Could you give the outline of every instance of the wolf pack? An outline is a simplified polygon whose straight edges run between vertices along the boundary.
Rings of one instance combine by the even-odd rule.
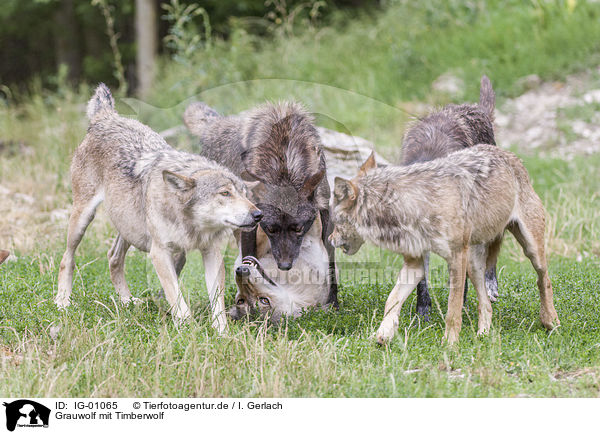
[[[131,246],[148,253],[177,325],[193,317],[178,283],[189,251],[201,251],[213,326],[221,335],[227,333],[228,321],[257,316],[276,322],[299,316],[310,309],[338,308],[338,278],[334,248],[352,256],[367,242],[403,256],[403,265],[386,302],[376,339],[381,345],[390,341],[397,332],[401,307],[416,287],[418,314],[427,317],[431,306],[428,277],[429,253],[436,253],[448,263],[449,292],[444,339],[450,344],[458,342],[462,321],[462,311],[470,279],[478,299],[478,334],[489,333],[492,319],[492,303],[499,296],[496,263],[506,229],[513,234],[537,273],[541,324],[550,331],[559,325],[545,253],[545,210],[521,161],[514,154],[496,146],[494,135],[495,96],[489,79],[483,75],[478,104],[450,104],[412,122],[403,137],[399,164],[378,164],[375,152],[365,161],[352,179],[337,178],[329,186],[326,156],[312,114],[298,102],[267,103],[236,115],[224,116],[202,102],[195,102],[186,107],[183,122],[202,147],[199,155],[175,149],[149,127],[117,113],[111,91],[101,83],[87,105],[88,132],[72,157],[71,172],[73,206],[68,225],[66,248],[60,264],[55,302],[62,309],[70,305],[76,249],[101,202],[118,235],[107,253],[110,278],[122,303],[138,303],[125,280],[125,258]],[[237,289],[233,306],[225,307],[225,267],[221,248],[233,236],[239,253],[232,269]]]

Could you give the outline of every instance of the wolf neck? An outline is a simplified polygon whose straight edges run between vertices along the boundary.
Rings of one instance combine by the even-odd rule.
[[[420,256],[425,252],[431,250],[430,240],[439,234],[432,223],[436,220],[436,212],[431,206],[436,197],[426,197],[418,185],[418,179],[406,179],[402,176],[389,176],[389,174],[382,174],[378,171],[359,181],[358,187],[359,191],[353,215],[356,227],[361,236],[375,244],[390,250],[415,257]]]

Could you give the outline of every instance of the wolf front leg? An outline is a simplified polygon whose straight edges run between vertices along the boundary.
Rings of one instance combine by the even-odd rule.
[[[150,257],[155,269],[167,299],[171,307],[171,312],[176,323],[178,324],[188,319],[192,315],[180,291],[172,252],[154,243],[153,243],[150,250]]]
[[[212,313],[212,325],[220,334],[224,334],[227,330],[227,324],[224,298],[225,282],[225,272],[223,258],[219,248],[215,246],[202,251],[203,260],[205,269],[205,274],[206,282]]]
[[[322,226],[322,240],[328,255],[329,264],[328,269],[330,286],[330,290],[327,302],[337,309],[339,305],[337,296],[338,292],[338,288],[336,272],[335,257],[335,249],[328,239],[333,230],[333,225],[330,218],[330,214],[328,209],[324,210],[320,210],[320,214]]]
[[[423,258],[413,258],[405,257],[403,266],[401,270],[395,286],[389,296],[386,302],[384,316],[383,320],[377,332],[376,336],[378,344],[384,344],[392,339],[398,327],[399,314],[403,304],[410,294],[425,275]]]
[[[449,344],[453,344],[457,342],[462,324],[462,311],[464,300],[464,284],[466,276],[468,253],[468,245],[462,249],[452,253],[451,257],[448,261],[450,279],[450,283],[448,305],[448,309],[446,317],[446,328],[444,338]]]

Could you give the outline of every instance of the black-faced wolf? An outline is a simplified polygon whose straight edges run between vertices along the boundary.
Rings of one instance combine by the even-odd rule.
[[[447,261],[450,275],[450,286],[445,337],[450,344],[458,340],[462,319],[464,282],[467,272],[477,291],[479,321],[478,333],[487,333],[491,324],[492,309],[484,281],[485,269],[496,262],[505,228],[512,232],[537,272],[541,304],[540,319],[545,328],[550,329],[560,324],[553,302],[553,291],[548,275],[544,244],[545,214],[542,203],[532,187],[526,170],[521,162],[514,154],[496,147],[482,144],[427,162],[404,166],[377,168],[373,154],[362,166],[357,176],[353,180],[335,179],[333,215],[336,227],[330,238],[335,247],[345,245],[350,253],[357,251],[365,239],[379,246],[404,255],[404,264],[396,284],[387,300],[383,320],[377,332],[377,339],[380,344],[389,341],[397,331],[399,314],[403,303],[424,276],[424,256],[429,252],[435,252]]]
[[[99,204],[104,200],[106,212],[119,233],[108,254],[111,279],[122,302],[135,301],[125,281],[124,269],[125,255],[131,245],[149,253],[175,320],[182,321],[191,315],[178,286],[178,278],[189,250],[198,249],[202,252],[206,273],[206,282],[213,314],[213,325],[220,333],[226,330],[224,298],[224,267],[220,249],[220,241],[233,231],[250,230],[255,228],[263,213],[246,198],[246,187],[242,180],[223,167],[200,156],[174,150],[158,134],[139,122],[119,116],[114,108],[114,101],[108,88],[101,83],[88,105],[87,115],[90,121],[87,135],[74,153],[71,169],[73,207],[68,226],[67,247],[60,265],[56,303],[60,308],[70,305],[75,251],[93,217]]]
[[[266,104],[236,116],[223,117],[203,103],[193,103],[185,110],[184,121],[190,131],[199,138],[202,144],[201,154],[222,164],[244,179],[258,183],[252,190],[253,197],[264,216],[256,231],[243,234],[239,240],[240,254],[236,263],[236,279],[238,286],[235,305],[231,311],[232,317],[237,318],[255,311],[271,313],[276,319],[282,315],[298,315],[303,308],[337,304],[337,288],[335,270],[334,250],[326,240],[330,232],[329,213],[330,192],[326,177],[326,166],[319,135],[308,112],[298,103],[285,102],[276,104]],[[263,275],[269,276],[269,280],[259,278]]]
[[[490,80],[484,75],[481,80],[479,104],[448,105],[413,123],[408,129],[403,139],[400,165],[408,165],[429,161],[446,156],[450,153],[482,143],[495,145],[493,122],[494,118],[495,96]],[[417,312],[426,317],[430,308],[431,302],[428,292],[427,278],[428,274],[428,256],[425,256],[425,276],[417,287]],[[498,288],[495,263],[491,263],[485,273],[486,287],[491,300],[495,301],[498,295]],[[465,297],[468,286],[465,280]]]

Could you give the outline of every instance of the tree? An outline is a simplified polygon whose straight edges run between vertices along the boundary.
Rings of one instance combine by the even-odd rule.
[[[145,97],[150,89],[152,84],[155,70],[155,63],[158,50],[158,38],[157,5],[155,0],[136,0],[135,22],[137,47],[136,56],[137,94],[141,97]]]

